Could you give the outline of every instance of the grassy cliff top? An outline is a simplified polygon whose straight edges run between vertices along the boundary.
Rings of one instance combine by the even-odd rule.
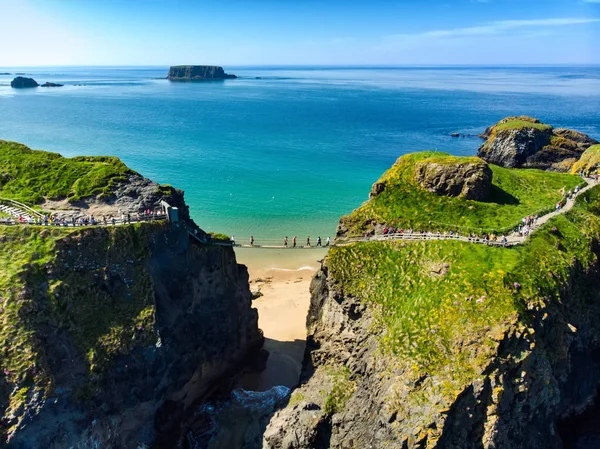
[[[497,124],[493,127],[496,131],[505,130],[518,129],[529,128],[533,128],[542,131],[552,130],[552,126],[541,123],[538,119],[526,116],[521,116],[519,117],[509,117],[502,120]]]
[[[74,201],[87,196],[102,194],[110,194],[114,185],[117,181],[124,180],[127,174],[133,172],[121,161],[115,157],[84,157],[66,158],[56,153],[32,150],[24,145],[17,143],[0,140],[0,197],[16,200],[31,205],[39,203],[46,199],[68,199]]]
[[[547,172],[538,170],[510,169],[490,165],[493,175],[493,185],[489,199],[485,201],[474,201],[457,197],[441,196],[425,189],[415,180],[415,169],[418,164],[441,161],[458,163],[462,161],[481,161],[477,158],[452,157],[444,153],[432,152],[423,152],[403,156],[377,181],[384,184],[383,191],[341,220],[341,224],[346,227],[349,236],[359,236],[372,229],[372,221],[396,227],[430,230],[457,230],[463,233],[485,231],[505,232],[519,223],[524,216],[553,209],[567,191],[582,183],[581,179],[573,175]]]
[[[583,171],[584,173],[588,174],[592,172],[597,171],[600,166],[600,145],[593,145],[586,150],[581,157],[579,161],[575,163],[572,169],[572,173],[576,174]]]
[[[388,363],[401,365],[407,376],[418,380],[423,375],[436,376],[437,393],[451,400],[467,385],[479,377],[485,368],[496,355],[500,341],[511,326],[516,326],[526,333],[531,331],[528,323],[535,318],[535,311],[560,301],[568,286],[569,308],[578,309],[585,318],[586,304],[595,293],[584,284],[573,280],[574,273],[587,271],[598,262],[592,250],[600,238],[600,187],[594,187],[580,196],[572,210],[549,221],[523,245],[508,249],[451,241],[405,242],[397,241],[356,243],[330,249],[326,261],[330,279],[343,294],[355,297],[371,305],[377,314],[383,330],[380,346],[384,352],[396,356]],[[400,401],[399,407],[418,407],[419,390]]]

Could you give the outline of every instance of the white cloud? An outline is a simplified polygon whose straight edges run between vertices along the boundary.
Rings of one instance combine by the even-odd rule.
[[[587,24],[600,22],[600,19],[594,18],[556,18],[554,19],[507,20],[491,22],[485,25],[444,30],[435,30],[422,33],[412,34],[400,34],[388,36],[386,40],[401,40],[417,38],[428,38],[433,39],[440,38],[463,37],[489,35],[494,35],[509,31],[521,29],[526,30],[566,26]],[[600,0],[593,0],[599,2]]]

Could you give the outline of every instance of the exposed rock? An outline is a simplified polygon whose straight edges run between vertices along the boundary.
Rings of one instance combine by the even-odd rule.
[[[47,82],[39,86],[42,87],[62,87],[65,85],[61,84],[49,82]]]
[[[233,79],[238,78],[234,75],[225,73],[222,67],[218,66],[202,66],[187,65],[183,66],[172,66],[169,71],[167,79],[174,81],[189,81],[210,80]]]
[[[187,423],[178,446],[185,449],[261,449],[263,433],[271,417],[275,410],[285,405],[289,397],[289,388],[282,386],[277,386],[267,391],[261,392],[246,391],[241,389],[234,390],[228,396],[205,403],[197,409]]]
[[[37,87],[40,85],[32,78],[28,78],[20,76],[15,77],[11,82],[11,87],[14,88],[28,88]]]
[[[480,136],[488,140],[479,149],[478,156],[490,163],[507,167],[524,167],[566,172],[570,170],[572,166],[586,149],[597,142],[584,134],[572,130],[560,129],[554,130],[551,126],[543,124],[537,119],[525,116],[519,117],[509,117],[502,120],[497,124],[489,128]]]
[[[184,194],[182,190],[176,189],[168,185],[161,185],[134,172],[127,174],[127,179],[117,182],[113,189],[113,193],[109,195],[102,194],[81,199],[77,201],[46,201],[40,206],[49,210],[65,210],[64,215],[70,217],[74,209],[86,214],[113,214],[117,216],[123,213],[134,213],[160,209],[163,200],[173,207],[178,207],[179,219],[189,220],[189,209],[184,200]]]
[[[23,377],[10,372],[10,379],[0,377],[0,391],[24,391],[23,406],[8,413],[5,406],[0,428],[0,447],[7,436],[12,446],[24,449],[85,447],[134,448],[162,441],[174,442],[179,438],[184,417],[198,401],[206,398],[219,383],[238,370],[247,358],[259,353],[263,339],[257,324],[257,311],[252,309],[246,267],[237,264],[231,247],[199,247],[189,237],[185,226],[150,223],[137,227],[126,227],[85,229],[57,242],[51,273],[46,279],[24,277],[30,307],[20,313],[35,343],[35,369]],[[117,317],[110,321],[105,314],[128,312],[128,307],[151,311],[144,320],[120,325]],[[90,333],[116,349],[116,353],[83,349],[81,339]],[[52,293],[54,307],[48,304],[48,284],[57,278],[62,283]]]
[[[459,137],[460,137],[460,133],[451,133],[451,137],[456,137],[454,138]]]
[[[374,183],[371,190],[369,194],[369,198],[371,199],[380,194],[385,190],[385,182],[377,182],[375,183]]]
[[[466,161],[448,162],[429,162],[427,161],[417,164],[415,168],[415,177],[422,187],[436,194],[455,197],[459,196],[471,200],[482,201],[486,199],[491,191],[492,183],[492,172],[486,162],[475,158],[471,158]]]

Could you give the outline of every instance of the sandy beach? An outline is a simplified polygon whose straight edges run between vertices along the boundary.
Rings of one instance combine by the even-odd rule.
[[[264,348],[270,353],[266,370],[260,373],[247,375],[239,382],[242,388],[258,391],[263,391],[277,385],[295,386],[298,382],[305,345],[306,331],[305,323],[310,301],[309,286],[314,273],[320,266],[320,262],[326,255],[327,249],[312,249],[308,250],[298,249],[277,250],[236,248],[237,262],[247,265],[249,270],[251,290],[260,290],[262,296],[253,301],[253,305],[259,311],[259,326],[263,331],[266,339]]]

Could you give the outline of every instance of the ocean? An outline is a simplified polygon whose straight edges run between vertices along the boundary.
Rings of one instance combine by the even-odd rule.
[[[0,139],[18,141],[36,149],[58,152],[66,156],[87,155],[116,155],[133,169],[154,180],[183,189],[193,218],[204,230],[235,235],[238,243],[246,243],[252,234],[257,244],[282,243],[284,236],[298,236],[298,241],[334,236],[337,220],[367,200],[371,185],[400,156],[410,152],[433,149],[457,155],[475,155],[482,141],[475,135],[507,115],[531,115],[557,127],[574,128],[600,140],[600,67],[225,67],[226,72],[238,75],[239,79],[215,82],[175,83],[165,80],[169,67],[42,67],[30,68],[0,67],[0,86]],[[48,81],[66,84],[62,88],[12,89],[9,84],[15,73],[24,73],[42,83]],[[470,136],[452,139],[454,131]]]

